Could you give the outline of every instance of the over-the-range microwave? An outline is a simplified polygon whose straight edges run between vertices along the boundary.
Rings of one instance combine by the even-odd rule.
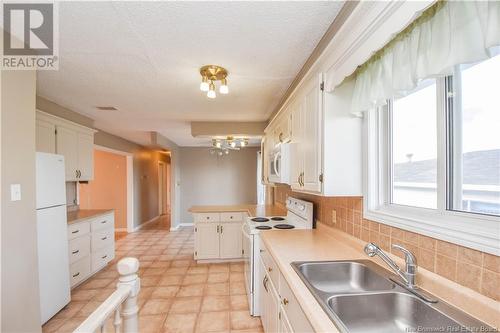
[[[268,165],[269,169],[269,181],[275,183],[290,184],[290,156],[291,148],[290,143],[281,143],[271,152]]]

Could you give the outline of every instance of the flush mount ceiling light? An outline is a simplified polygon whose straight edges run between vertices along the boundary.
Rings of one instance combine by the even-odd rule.
[[[210,149],[210,154],[215,154],[219,156],[228,155],[230,150],[239,150],[244,147],[248,146],[249,140],[248,138],[237,138],[230,136],[226,137],[228,138],[222,139],[212,139],[212,146]]]
[[[207,93],[207,97],[212,99],[216,97],[216,93],[215,91],[216,87],[215,83],[220,80],[219,92],[222,94],[229,94],[229,89],[227,83],[228,72],[225,68],[215,65],[207,65],[200,68],[200,73],[202,77],[202,81],[200,84],[200,90]]]

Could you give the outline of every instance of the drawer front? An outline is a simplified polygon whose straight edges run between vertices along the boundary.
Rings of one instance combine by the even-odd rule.
[[[114,229],[112,228],[106,228],[108,229],[104,229],[96,231],[92,233],[91,244],[92,252],[94,252],[102,248],[112,246],[114,245]]]
[[[91,222],[91,228],[92,232],[108,228],[113,228],[114,226],[114,214],[106,214],[108,215],[103,215],[92,219]]]
[[[75,224],[68,225],[68,239],[70,240],[81,236],[89,233],[90,231],[90,225],[88,221],[84,221],[86,222],[73,223]]]
[[[303,333],[315,332],[291,290],[283,276],[282,277],[280,273],[280,288],[279,293],[280,295],[282,308],[285,312],[288,319],[295,332],[305,332]]]
[[[72,287],[78,284],[89,276],[91,272],[91,262],[90,255],[89,255],[70,265],[70,279],[71,287]]]
[[[220,214],[218,213],[195,213],[194,216],[195,222],[219,222],[220,220]]]
[[[69,241],[69,259],[70,265],[78,261],[84,257],[90,255],[90,235],[86,235],[73,239]]]
[[[233,221],[242,222],[244,218],[243,217],[243,213],[241,212],[223,212],[225,213],[220,213],[220,221],[223,222],[231,222]]]
[[[278,290],[280,273],[278,267],[270,254],[265,247],[261,241],[261,250],[260,252],[262,260],[266,268],[266,271],[277,291]]]
[[[109,262],[114,259],[114,246],[111,246],[104,248],[92,253],[92,272],[96,272],[97,271],[103,267]]]

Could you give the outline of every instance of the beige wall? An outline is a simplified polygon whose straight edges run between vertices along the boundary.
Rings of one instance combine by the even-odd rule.
[[[38,274],[35,200],[35,116],[36,72],[20,70],[18,71],[1,71],[1,181],[2,185],[1,206],[1,332],[41,332],[40,317]],[[10,184],[21,183],[22,195],[22,200],[10,202]]]
[[[213,205],[250,204],[256,204],[257,170],[257,157],[258,147],[248,147],[238,151],[233,151],[228,155],[219,158],[210,154],[208,148],[181,148],[180,154],[181,182],[181,223],[187,223],[192,222],[192,217],[188,210],[192,205]]]

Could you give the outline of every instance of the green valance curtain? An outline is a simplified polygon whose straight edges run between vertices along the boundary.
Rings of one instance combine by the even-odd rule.
[[[356,81],[353,95],[352,108],[352,113],[359,115],[363,112],[385,104],[387,100],[393,97],[403,96],[409,91],[415,88],[419,81],[427,78],[451,75],[454,65],[472,63],[486,59],[500,53],[500,1],[439,1],[428,9],[409,26],[372,57],[356,71]]]

